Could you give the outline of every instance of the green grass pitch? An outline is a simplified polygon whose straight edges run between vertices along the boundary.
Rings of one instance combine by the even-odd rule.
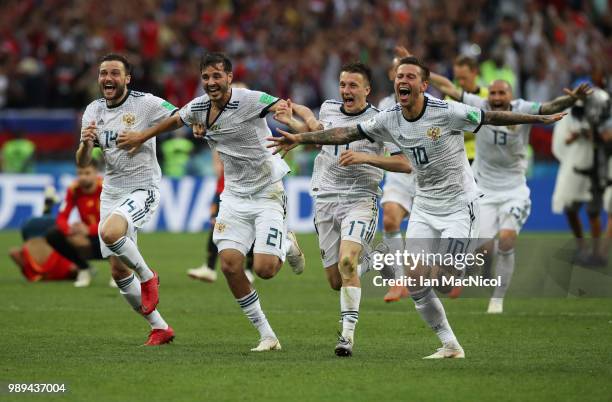
[[[184,270],[202,263],[205,234],[141,234],[139,241],[146,261],[161,274],[160,311],[177,332],[174,344],[156,348],[141,347],[149,331],[145,321],[133,312],[115,290],[108,287],[109,271],[104,262],[97,264],[99,272],[91,289],[75,289],[70,282],[26,284],[3,250],[19,243],[18,232],[0,232],[0,315],[1,319],[0,340],[0,400],[133,401],[325,401],[484,400],[583,401],[612,400],[612,298],[511,298],[506,301],[506,312],[498,317],[485,315],[487,300],[471,298],[444,301],[450,321],[468,356],[465,360],[425,361],[420,359],[439,347],[437,338],[418,317],[410,300],[385,306],[380,293],[363,295],[354,357],[342,360],[334,355],[339,307],[339,295],[327,287],[314,234],[298,236],[307,255],[307,271],[297,278],[287,266],[273,280],[255,282],[264,309],[284,348],[279,352],[255,354],[248,350],[257,344],[258,334],[241,312],[222,277],[212,285],[188,279]],[[69,389],[65,395],[8,395],[5,385],[10,382],[64,382]]]

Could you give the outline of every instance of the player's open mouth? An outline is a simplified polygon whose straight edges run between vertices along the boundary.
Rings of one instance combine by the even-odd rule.
[[[343,101],[346,106],[350,106],[354,105],[354,98],[343,98]]]
[[[215,87],[207,87],[207,92],[209,95],[218,93],[219,91],[219,87],[217,86],[213,86]]]
[[[411,89],[408,87],[399,87],[398,89],[399,99],[402,100],[407,100],[411,93]]]
[[[105,91],[110,91],[115,89],[116,88],[114,84],[112,84],[106,83],[108,84],[104,84],[103,87]]]

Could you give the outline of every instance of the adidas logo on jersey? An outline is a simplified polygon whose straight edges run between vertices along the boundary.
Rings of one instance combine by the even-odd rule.
[[[103,119],[99,119],[101,120],[98,120],[97,125],[102,125],[104,124],[104,120]]]

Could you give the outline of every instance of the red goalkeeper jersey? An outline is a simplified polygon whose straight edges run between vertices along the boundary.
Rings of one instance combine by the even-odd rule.
[[[102,178],[98,178],[95,189],[92,193],[85,193],[78,185],[76,180],[71,184],[67,191],[65,199],[60,208],[56,221],[58,227],[63,233],[67,234],[69,230],[69,225],[68,220],[71,212],[75,206],[78,209],[82,222],[88,226],[90,236],[96,236],[98,232],[98,227],[100,219],[100,196],[102,189]]]

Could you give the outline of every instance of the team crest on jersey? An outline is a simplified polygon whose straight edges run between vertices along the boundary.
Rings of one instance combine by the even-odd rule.
[[[223,233],[227,227],[226,224],[220,222],[216,222],[215,224],[215,228],[214,230],[219,233]]]
[[[427,131],[427,135],[432,141],[436,141],[439,139],[441,131],[440,127],[430,127]]]
[[[135,123],[136,119],[135,115],[131,113],[127,113],[122,116],[122,120],[126,127],[129,128],[133,127]]]

